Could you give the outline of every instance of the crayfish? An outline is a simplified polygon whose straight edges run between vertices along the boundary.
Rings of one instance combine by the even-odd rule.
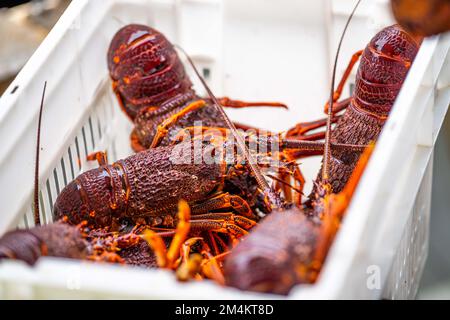
[[[175,138],[179,131],[185,128],[195,126],[197,122],[201,121],[203,127],[223,128],[227,125],[210,100],[200,98],[192,88],[192,84],[177,53],[172,45],[163,34],[148,26],[132,24],[124,27],[117,32],[112,41],[108,53],[108,65],[113,85],[113,89],[123,110],[134,123],[135,128],[131,136],[132,146],[135,151],[140,151],[158,145],[167,145]],[[285,104],[274,102],[246,102],[225,98],[220,99],[221,105],[233,108],[255,107],[263,106],[287,108]]]
[[[60,193],[54,206],[54,215],[57,223],[24,231],[13,231],[0,239],[0,258],[19,259],[33,265],[40,256],[51,256],[119,263],[176,270],[179,280],[209,278],[240,289],[287,294],[295,284],[315,282],[373,148],[370,144],[378,138],[419,47],[420,43],[397,26],[387,27],[375,36],[365,50],[354,55],[338,87],[334,93],[334,73],[331,98],[326,107],[328,118],[309,123],[301,123],[284,135],[274,133],[241,135],[236,128],[248,128],[231,122],[222,111],[222,105],[237,108],[252,106],[286,107],[283,103],[245,102],[226,98],[216,99],[188,57],[189,61],[207,90],[209,98],[201,98],[196,94],[174,47],[160,32],[142,25],[130,25],[121,29],[112,40],[108,53],[108,65],[114,92],[122,108],[135,125],[131,136],[132,148],[139,153],[109,165],[105,153],[99,152],[89,156],[89,160],[98,160],[99,167],[81,174]],[[296,161],[301,157],[324,154],[323,166],[308,201],[300,203],[304,180]],[[350,71],[361,56],[361,61],[356,80],[356,91],[350,99],[338,102]],[[253,144],[266,146],[257,150],[248,147]],[[325,126],[325,132],[310,132]],[[295,202],[290,194],[292,190],[297,194]],[[266,177],[275,181],[271,187]],[[295,186],[289,183],[293,178]]]
[[[317,279],[329,249],[370,155],[372,146],[363,154],[354,150],[331,150],[326,148],[321,171],[309,200],[299,208],[274,212],[253,231],[244,241],[234,248],[225,261],[224,272],[227,284],[240,289],[283,294],[288,294],[296,284],[314,283]],[[366,145],[377,139],[394,103],[419,48],[419,43],[395,24],[380,31],[371,41],[364,52],[360,52],[353,56],[352,60],[336,92],[332,92],[330,100],[326,107],[329,118],[312,123],[299,125],[289,132],[287,136],[302,139],[318,139],[325,136],[326,146],[332,142],[351,143],[358,145]],[[337,104],[346,79],[357,59],[362,55],[362,60],[357,75],[355,92],[352,98]],[[326,124],[326,133],[305,134]],[[346,113],[337,119],[333,118],[333,113],[347,108]],[[331,124],[337,120],[335,128],[331,132]],[[343,36],[352,16],[353,12],[347,23]],[[332,88],[334,89],[334,74]]]
[[[353,55],[349,64],[333,96],[333,107],[329,110],[329,102],[325,108],[326,112],[330,111],[337,123],[332,132],[331,142],[335,143],[359,145],[366,145],[372,141],[376,141],[386,121],[416,55],[420,44],[412,37],[397,25],[393,25],[385,28],[375,35],[363,52],[359,51]],[[361,153],[353,150],[341,150],[332,150],[330,162],[330,182],[333,192],[340,192],[350,176]],[[325,132],[308,134],[310,130],[319,128],[328,122],[324,119],[313,123],[303,124],[298,125],[287,133],[288,138],[315,140],[325,136]],[[351,70],[360,58],[361,63],[357,72],[355,90],[351,98],[337,103]],[[338,114],[343,110],[345,114]],[[318,181],[322,178],[318,176]]]

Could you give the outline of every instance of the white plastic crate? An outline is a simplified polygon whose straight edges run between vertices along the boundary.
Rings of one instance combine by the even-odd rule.
[[[338,35],[349,11],[348,1],[269,0],[265,1],[213,0],[75,0],[44,42],[0,100],[0,199],[2,206],[0,234],[10,229],[34,226],[31,212],[36,132],[38,109],[44,81],[48,82],[43,124],[40,180],[41,184],[40,202],[43,222],[52,222],[52,205],[59,191],[79,173],[89,167],[84,158],[92,151],[108,149],[112,161],[131,154],[128,138],[132,126],[121,111],[111,91],[106,62],[106,54],[111,38],[118,29],[127,23],[144,23],[163,31],[171,41],[184,47],[202,69],[209,69],[209,82],[216,94],[250,100],[278,100],[289,104],[292,110],[228,110],[234,120],[274,130],[285,130],[296,123],[321,117],[329,88],[332,58]],[[450,34],[425,40],[408,77],[354,198],[317,284],[297,287],[289,297],[293,299],[332,298],[414,298],[427,253],[433,145],[449,105],[450,95],[449,54]],[[269,297],[220,287],[208,282],[181,284],[168,272],[47,258],[41,260],[34,269],[10,260],[0,265],[0,298],[179,298],[202,299],[221,298],[248,299]],[[345,40],[339,70],[344,68],[353,52],[364,47],[377,30],[390,23],[386,0],[368,1],[358,11]],[[307,161],[301,166],[310,182],[318,172],[320,158]]]

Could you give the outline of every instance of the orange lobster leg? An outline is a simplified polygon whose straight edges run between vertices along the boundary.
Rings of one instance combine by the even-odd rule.
[[[179,256],[182,245],[186,239],[190,230],[190,208],[186,201],[180,201],[179,205],[178,214],[179,221],[173,238],[168,250],[167,250],[164,242],[161,236],[157,233],[151,230],[147,230],[144,234],[144,238],[152,248],[157,258],[159,267],[171,269],[176,268],[175,263]]]
[[[177,278],[181,281],[187,281],[193,279],[202,279],[200,273],[210,279],[214,280],[220,284],[224,284],[224,277],[219,262],[225,257],[227,253],[223,253],[217,256],[212,256],[210,248],[203,238],[199,237],[195,238],[191,238],[183,244],[182,253],[182,263],[180,267],[177,271]],[[192,247],[199,242],[204,242],[201,250],[201,254],[190,254]]]
[[[173,115],[169,118],[165,120],[162,124],[158,126],[157,131],[150,148],[154,148],[158,146],[164,137],[167,135],[169,127],[174,125],[178,120],[187,114],[191,112],[202,108],[206,106],[206,102],[203,100],[199,100],[190,104],[179,112]]]
[[[192,216],[191,222],[197,220],[221,220],[234,223],[235,224],[244,229],[249,230],[254,227],[256,226],[256,222],[245,217],[233,214],[234,213],[207,213],[209,214],[198,215]]]
[[[219,245],[218,244],[215,237],[213,236],[216,234],[210,231],[209,231],[207,232],[208,238],[208,239],[211,245],[213,250],[213,254],[216,255],[220,253]],[[224,248],[226,248],[225,246]]]
[[[203,135],[204,133],[208,133],[216,135],[220,133],[222,137],[226,137],[229,132],[229,130],[225,128],[217,127],[197,126],[193,126],[191,127],[187,127],[179,131],[176,136],[175,139],[176,142],[181,142],[187,139],[187,138],[196,137],[196,135]]]
[[[104,166],[108,165],[108,161],[107,152],[105,151],[100,151],[88,155],[87,157],[87,161],[97,161],[99,165],[100,166]]]
[[[324,139],[325,135],[325,132],[321,132],[313,134],[306,134],[309,132],[317,129],[323,127],[325,127],[327,123],[327,119],[323,118],[315,121],[298,123],[295,127],[289,130],[286,135],[287,138],[297,138],[295,139],[314,141]],[[337,104],[341,110],[342,110],[348,106],[351,100],[349,99]],[[337,115],[332,118],[332,123],[336,123],[340,118],[341,116]]]
[[[252,131],[260,135],[262,134],[264,135],[271,136],[275,136],[280,134],[276,133],[275,133],[265,129],[253,127],[253,126],[248,125],[236,122],[233,122],[235,126],[238,130],[248,131]]]
[[[227,193],[225,193],[209,199],[202,203],[192,206],[192,214],[195,215],[205,214],[211,211],[220,209],[231,208],[241,215],[246,217],[250,219],[254,218],[254,214],[252,212],[250,207],[246,201],[240,197],[235,195],[231,195]]]
[[[202,252],[203,255],[207,257],[207,258],[203,260],[202,267],[202,273],[206,275],[209,279],[213,279],[214,280],[218,283],[222,285],[226,284],[225,283],[225,278],[222,271],[217,258],[213,256],[207,248],[205,248]]]
[[[196,279],[201,280],[202,278],[199,274],[201,268],[201,264],[204,258],[199,254],[195,254],[191,255],[191,250],[194,245],[201,241],[205,241],[200,237],[194,237],[196,238],[191,238],[184,242],[181,249],[181,266],[177,269],[176,274],[178,281],[188,281],[192,279]]]
[[[233,237],[238,238],[245,236],[249,233],[245,230],[232,222],[230,222],[223,220],[209,220],[205,219],[203,220],[195,220],[191,221],[191,226],[192,230],[201,231],[209,231],[228,234]]]
[[[211,232],[209,233],[212,237],[212,239],[217,247],[219,244],[221,249],[222,247],[222,251],[225,252],[229,251],[229,245],[221,238],[219,234]],[[218,255],[220,252],[220,250],[218,250],[217,253]]]
[[[248,102],[237,100],[233,100],[227,97],[223,97],[223,98],[218,99],[219,103],[224,107],[235,108],[240,109],[238,108],[257,107],[271,107],[288,109],[287,105],[277,102]]]
[[[295,194],[294,198],[297,205],[300,206],[302,201],[303,189],[306,181],[298,165],[299,164],[294,164],[293,176],[295,185],[295,189],[294,191],[298,190]],[[294,162],[295,158],[288,152],[284,152],[283,154],[286,160],[290,162]],[[285,193],[290,191],[284,190]],[[293,188],[290,189],[293,190]]]
[[[337,102],[341,96],[345,85],[353,68],[360,58],[363,52],[362,50],[355,52],[352,57],[345,71],[335,92],[334,91],[332,113],[335,114],[347,108],[351,102],[351,98],[346,99],[340,102]],[[327,118],[311,122],[306,122],[297,124],[294,128],[288,131],[287,137],[296,137],[297,139],[308,140],[319,140],[325,138],[325,132],[321,132],[309,135],[305,135],[311,131],[326,126],[327,122]],[[328,114],[329,102],[327,102],[324,109],[326,114]],[[332,120],[333,123],[336,123],[339,117],[334,117]]]

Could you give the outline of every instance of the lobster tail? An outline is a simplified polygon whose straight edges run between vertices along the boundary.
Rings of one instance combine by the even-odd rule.
[[[113,88],[121,103],[124,110],[130,118],[134,119],[139,111],[143,108],[151,106],[157,106],[178,95],[187,93],[191,91],[192,84],[186,74],[184,67],[171,43],[166,39],[164,35],[152,28],[142,25],[128,25],[117,32],[112,41],[108,53],[108,66],[113,83]]]
[[[354,103],[363,110],[382,116],[387,116],[391,110],[419,48],[415,40],[398,25],[393,25],[382,30],[374,37],[366,48],[362,56],[361,63],[358,71],[354,96]]]

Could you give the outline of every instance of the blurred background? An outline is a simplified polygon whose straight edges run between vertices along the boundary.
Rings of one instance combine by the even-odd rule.
[[[24,65],[48,33],[69,4],[71,0],[35,0],[31,1],[21,0],[1,0],[0,5],[0,62],[0,95],[6,90],[9,84]],[[447,193],[450,188],[450,118],[448,114],[436,146],[434,158],[434,173],[430,241],[429,255],[418,296],[419,299],[450,299],[450,255],[448,249],[450,245],[450,198]]]

